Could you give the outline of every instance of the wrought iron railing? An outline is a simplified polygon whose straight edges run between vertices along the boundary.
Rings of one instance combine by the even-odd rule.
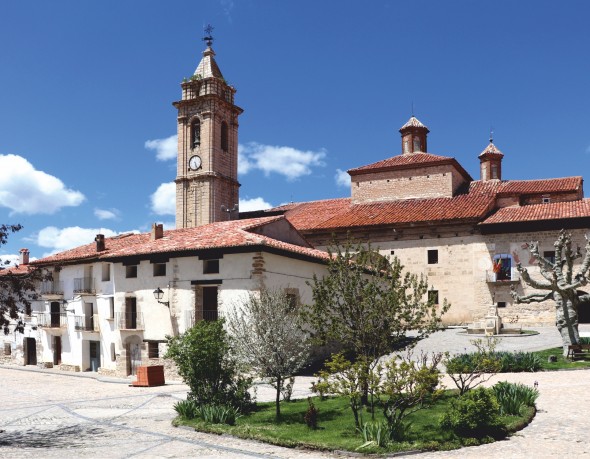
[[[74,278],[74,293],[91,293],[91,294],[95,292],[94,279],[87,277],[82,278]]]
[[[517,282],[520,280],[520,274],[516,268],[510,268],[512,269],[500,272],[495,272],[492,270],[486,270],[486,281],[489,283],[515,282]]]
[[[59,281],[53,281],[48,280],[40,282],[39,286],[41,294],[44,295],[63,295],[63,282]]]
[[[223,315],[220,311],[216,310],[194,310],[190,311],[187,311],[186,319],[187,325],[187,329],[195,325],[195,323],[203,320],[206,321],[214,321],[219,319],[223,317]]]
[[[115,319],[118,329],[125,330],[144,330],[143,316],[141,312],[132,313],[124,312],[120,312],[115,315]]]
[[[38,326],[42,327],[51,328],[58,328],[67,327],[67,318],[66,313],[37,313],[37,322]]]
[[[80,331],[92,331],[99,332],[99,316],[97,315],[87,316],[83,315],[81,316],[74,316],[75,326],[75,330]]]

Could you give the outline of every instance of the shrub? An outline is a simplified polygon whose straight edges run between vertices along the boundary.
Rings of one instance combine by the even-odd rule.
[[[587,345],[590,344],[590,337],[580,337],[579,340],[579,344],[583,344]]]
[[[197,417],[196,412],[197,406],[193,400],[183,400],[178,402],[174,405],[174,409],[178,414],[180,416],[186,419],[193,419]]]
[[[498,352],[496,353],[501,363],[500,373],[515,372],[533,372],[541,370],[542,364],[541,359],[537,355],[530,352]]]
[[[500,414],[505,415],[520,415],[524,407],[533,407],[539,395],[538,390],[520,383],[511,383],[505,381],[499,382],[492,387],[493,390],[500,407]]]
[[[462,395],[481,384],[489,379],[501,369],[501,363],[494,349],[497,341],[490,339],[486,341],[480,340],[472,340],[471,343],[476,346],[477,352],[462,354],[446,358],[445,364],[448,375],[452,379]]]
[[[318,429],[318,418],[319,410],[315,406],[313,402],[309,396],[308,398],[308,408],[304,416],[304,421],[309,428],[314,429]]]
[[[371,446],[386,447],[388,444],[391,436],[388,427],[387,422],[383,421],[380,422],[371,421],[362,423],[362,427],[357,429],[360,433],[363,439],[363,444],[358,449],[366,448]]]
[[[210,405],[231,406],[243,412],[248,410],[252,403],[248,389],[251,384],[251,380],[240,376],[236,361],[232,357],[230,342],[223,326],[223,321],[201,321],[181,335],[173,337],[168,337],[168,350],[165,357],[170,358],[177,364],[179,374],[190,388],[188,399],[194,401],[197,406],[206,404]]]
[[[214,405],[201,405],[196,407],[195,413],[195,417],[197,417],[208,423],[215,424],[220,424],[235,425],[236,420],[240,415],[238,410],[232,406]]]
[[[452,430],[457,436],[466,437],[482,438],[486,436],[499,437],[502,433],[499,415],[499,405],[492,390],[484,388],[477,388],[466,393],[451,402],[450,406],[443,416],[440,423],[443,428]]]

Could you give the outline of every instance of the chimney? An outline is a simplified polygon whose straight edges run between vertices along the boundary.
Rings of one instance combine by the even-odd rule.
[[[27,248],[23,248],[19,250],[20,255],[20,259],[19,264],[22,265],[28,265],[29,263],[29,255],[30,253],[28,249]]]
[[[155,223],[152,226],[151,235],[150,239],[153,241],[154,240],[161,239],[163,236],[163,224],[159,224]]]
[[[96,245],[96,251],[99,252],[104,251],[105,249],[105,236],[102,234],[97,234],[96,239],[95,237]]]

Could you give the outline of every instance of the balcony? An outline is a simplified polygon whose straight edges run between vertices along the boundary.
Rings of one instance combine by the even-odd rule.
[[[75,330],[82,331],[99,332],[99,315],[86,316],[82,316],[74,316],[75,324]]]
[[[63,282],[59,281],[51,281],[47,280],[40,283],[39,288],[41,295],[48,296],[63,296]]]
[[[50,328],[63,328],[67,327],[67,318],[66,313],[37,313],[37,324],[39,327]]]
[[[83,278],[74,278],[74,293],[83,294],[95,294],[94,279],[92,278],[85,277]]]
[[[490,270],[486,271],[486,282],[494,284],[505,284],[518,283],[520,280],[520,274],[516,268],[512,268],[508,270],[503,270],[499,272],[495,272]]]
[[[115,313],[115,319],[118,330],[144,330],[144,325],[143,316],[141,312],[133,313]]]
[[[206,321],[214,321],[219,319],[223,317],[223,315],[220,311],[216,310],[199,310],[187,311],[187,317],[186,315],[187,323],[187,328],[190,328],[195,325],[195,323],[203,320]]]

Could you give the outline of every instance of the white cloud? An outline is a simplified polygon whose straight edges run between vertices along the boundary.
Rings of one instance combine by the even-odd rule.
[[[161,184],[156,191],[151,195],[152,211],[158,215],[175,215],[176,211],[175,205],[176,197],[176,184],[172,182]]]
[[[0,156],[0,206],[11,209],[11,214],[53,214],[63,207],[80,205],[85,199],[84,195],[78,191],[68,189],[60,179],[41,171],[36,170],[30,162],[21,156],[9,154]]]
[[[267,202],[261,197],[246,199],[239,199],[239,212],[243,212],[268,209],[274,206]]]
[[[304,151],[286,146],[275,146],[265,145],[254,142],[239,146],[238,169],[240,173],[245,174],[254,169],[258,169],[264,172],[267,176],[271,173],[276,173],[285,176],[289,181],[294,180],[302,176],[311,174],[313,166],[324,166],[323,160],[327,154],[324,150],[314,151]]]
[[[105,209],[101,209],[95,208],[94,210],[94,214],[98,219],[103,220],[113,219],[117,219],[119,215],[119,211],[118,210],[113,208],[109,210]]]
[[[107,237],[111,237],[120,233],[104,228],[82,228],[77,226],[73,227],[59,228],[52,226],[48,226],[39,231],[36,242],[39,246],[52,249],[52,253],[66,250],[93,242],[97,234],[103,234]]]
[[[338,187],[350,187],[351,182],[350,180],[350,176],[347,172],[337,168],[335,176],[335,181]]]
[[[156,150],[156,160],[162,161],[173,160],[177,158],[177,135],[173,135],[167,138],[150,140],[146,141],[144,145],[146,149],[152,150]]]

